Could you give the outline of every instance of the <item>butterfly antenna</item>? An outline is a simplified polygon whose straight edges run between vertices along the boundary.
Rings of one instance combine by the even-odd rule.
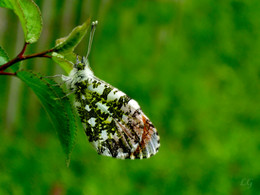
[[[96,27],[98,23],[98,21],[93,21],[91,25],[91,29],[89,41],[88,50],[86,57],[87,60],[89,55],[91,48],[92,44],[94,35],[96,28]]]

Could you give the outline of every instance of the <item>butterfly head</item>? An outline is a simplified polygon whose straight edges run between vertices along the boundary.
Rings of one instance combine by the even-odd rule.
[[[78,55],[77,58],[76,62],[73,66],[73,70],[70,73],[71,76],[74,77],[82,77],[83,75],[88,76],[92,76],[94,75],[92,70],[89,65],[89,63],[86,57],[82,57],[80,61]]]
[[[80,61],[78,56],[77,55],[77,59],[75,65],[74,63],[74,67],[77,71],[84,70],[88,63],[87,59],[84,57],[83,56],[81,60]]]

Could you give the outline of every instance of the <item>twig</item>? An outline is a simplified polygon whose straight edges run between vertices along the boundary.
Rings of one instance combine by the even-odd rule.
[[[21,61],[32,58],[38,57],[42,57],[51,58],[51,56],[45,55],[54,51],[54,49],[50,49],[39,53],[32,54],[25,56],[24,55],[25,51],[27,47],[28,43],[25,43],[23,48],[21,52],[13,59],[5,64],[1,66],[0,67],[0,71],[1,73],[14,64]]]
[[[12,73],[0,71],[0,75],[7,75],[12,76],[16,76],[16,73]]]

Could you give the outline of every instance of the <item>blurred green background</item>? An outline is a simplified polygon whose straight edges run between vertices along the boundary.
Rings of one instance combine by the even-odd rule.
[[[43,31],[39,42],[30,46],[27,53],[35,53],[52,47],[56,39],[65,36],[77,25],[81,24],[89,17],[99,21],[90,57],[90,63],[96,75],[125,92],[139,102],[145,112],[157,128],[161,138],[161,147],[157,155],[147,160],[120,160],[99,156],[90,146],[83,131],[78,133],[78,141],[73,152],[70,167],[66,167],[64,154],[55,131],[39,101],[29,88],[16,78],[0,76],[0,138],[0,194],[157,194],[260,194],[260,55],[260,0],[245,1],[241,0],[209,1],[182,0],[148,1],[128,0],[124,1],[108,0],[91,0],[87,1],[59,0],[46,1],[37,0],[43,16]],[[13,58],[23,47],[23,33],[17,16],[9,10],[0,8],[0,44]],[[33,59],[25,62],[23,67],[49,75],[63,73],[59,66],[48,59]],[[88,38],[85,38],[75,51],[80,55],[86,55]]]

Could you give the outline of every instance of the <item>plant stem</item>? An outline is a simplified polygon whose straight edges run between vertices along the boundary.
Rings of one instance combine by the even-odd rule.
[[[16,76],[16,73],[12,73],[0,71],[0,75],[7,75],[12,76]]]
[[[21,61],[32,58],[39,57],[45,57],[50,58],[52,57],[47,55],[47,54],[52,52],[55,50],[51,49],[47,50],[42,52],[28,55],[27,56],[25,55],[24,54],[27,47],[28,43],[25,43],[23,48],[21,52],[13,59],[5,64],[1,66],[0,67],[0,75],[9,75],[7,74],[3,74],[5,70],[14,64]]]
[[[29,44],[25,42],[24,46],[22,50],[18,55],[20,57],[22,57],[24,54],[28,45]]]

